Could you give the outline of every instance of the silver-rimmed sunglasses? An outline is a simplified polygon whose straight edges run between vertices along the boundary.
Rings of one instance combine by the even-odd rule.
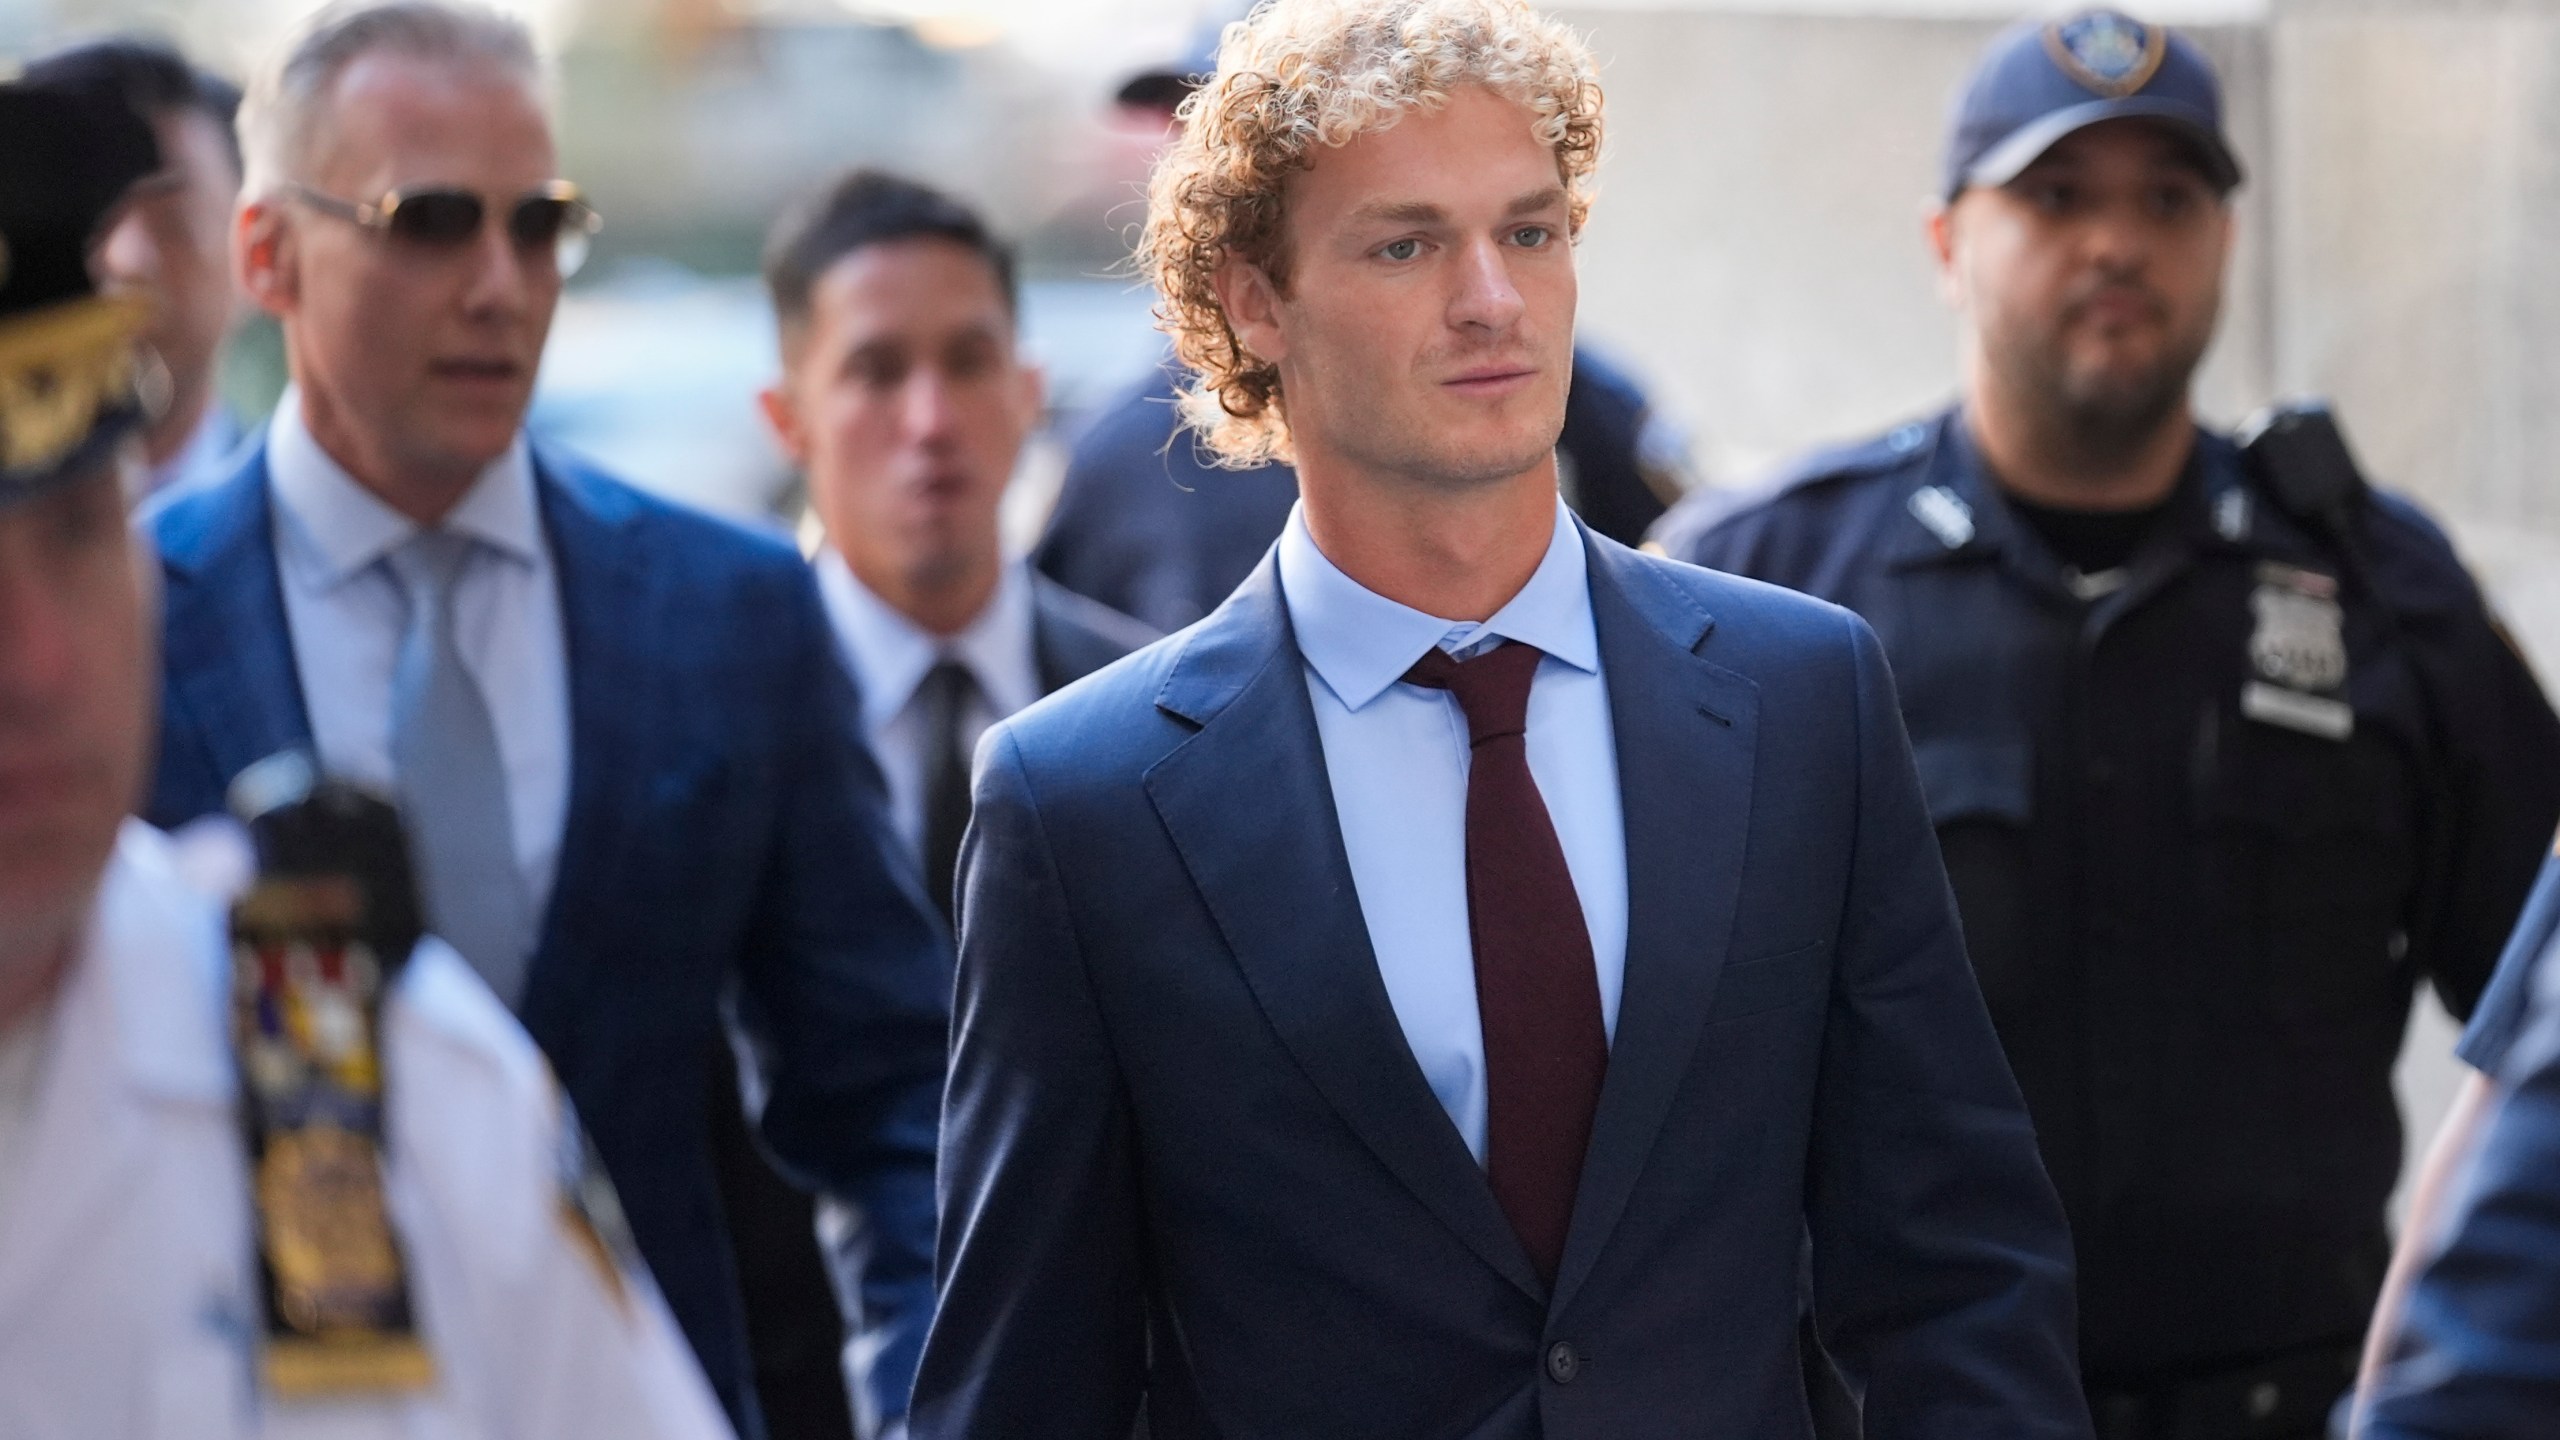
[[[396,241],[431,250],[455,250],[476,239],[492,208],[482,194],[457,187],[431,187],[391,192],[372,203],[348,201],[306,185],[287,182],[288,193],[314,209],[380,233]],[[602,220],[571,181],[552,180],[517,198],[505,213],[505,229],[521,252],[550,252],[563,279],[574,274],[583,263]]]

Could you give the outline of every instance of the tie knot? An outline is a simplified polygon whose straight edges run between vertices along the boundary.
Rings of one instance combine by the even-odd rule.
[[[1469,660],[1459,661],[1436,647],[1426,653],[1403,677],[1407,683],[1450,691],[1468,719],[1471,743],[1477,746],[1504,736],[1525,734],[1527,704],[1534,675],[1544,652],[1527,644],[1507,641]]]
[[[439,528],[422,529],[390,553],[386,560],[414,605],[448,596],[477,544],[469,535]]]
[[[974,673],[966,663],[955,658],[946,657],[937,662],[919,684],[919,689],[930,704],[957,709],[976,694],[978,687]]]

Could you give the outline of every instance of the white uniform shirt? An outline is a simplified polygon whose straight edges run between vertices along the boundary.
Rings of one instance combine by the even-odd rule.
[[[318,445],[304,423],[299,391],[288,391],[270,424],[267,461],[274,499],[273,527],[286,619],[313,738],[324,772],[397,794],[390,739],[393,672],[408,619],[408,601],[384,559],[417,533],[418,526],[367,491]],[[566,822],[570,777],[570,723],[566,647],[555,568],[541,520],[529,449],[520,439],[486,470],[443,524],[484,543],[459,579],[454,601],[454,638],[487,704],[508,782],[510,816],[517,857],[539,916],[549,897]]]
[[[14,1158],[18,1195],[0,1238],[0,1437],[40,1440],[718,1440],[730,1431],[646,1272],[632,1270],[617,1289],[565,1224],[556,1151],[564,1111],[533,1043],[462,960],[438,941],[422,944],[385,1005],[383,1041],[391,1144],[385,1183],[423,1336],[439,1371],[433,1387],[415,1394],[321,1402],[275,1400],[257,1384],[252,1208],[227,1035],[227,959],[221,909],[177,876],[165,837],[132,821],[111,862],[88,935],[46,1017],[47,1052],[28,1130]]]
[[[922,850],[927,773],[934,741],[918,690],[929,673],[946,658],[968,666],[978,693],[962,720],[963,756],[972,755],[984,730],[1042,697],[1035,647],[1035,603],[1028,569],[1019,562],[1008,563],[987,606],[965,630],[947,639],[930,634],[865,586],[831,546],[814,562],[819,587],[840,646],[860,693],[864,732],[887,785],[893,822],[911,849]]]

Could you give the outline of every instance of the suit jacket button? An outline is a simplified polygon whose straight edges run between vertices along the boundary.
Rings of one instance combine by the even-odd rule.
[[[1550,1347],[1546,1356],[1547,1375],[1557,1384],[1570,1384],[1578,1377],[1583,1359],[1570,1342],[1558,1341]]]

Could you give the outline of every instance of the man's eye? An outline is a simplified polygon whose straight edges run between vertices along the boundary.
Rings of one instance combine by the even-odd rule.
[[[2044,183],[2026,187],[2026,197],[2031,205],[2044,212],[2051,214],[2065,213],[2076,206],[2078,195],[2074,187],[2060,183]]]
[[[1421,241],[1410,238],[1393,241],[1382,247],[1378,253],[1383,257],[1393,261],[1402,262],[1411,260],[1419,256]]]
[[[1545,245],[1552,239],[1553,233],[1548,226],[1526,226],[1513,231],[1513,242],[1524,248],[1537,248]]]
[[[2198,208],[2198,196],[2192,187],[2183,185],[2162,186],[2153,192],[2152,207],[2155,214],[2163,218],[2179,218]]]

